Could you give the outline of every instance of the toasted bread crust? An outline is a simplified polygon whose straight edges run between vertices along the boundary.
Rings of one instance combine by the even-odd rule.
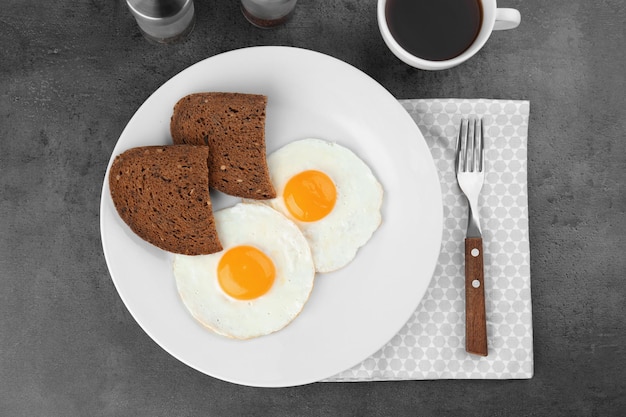
[[[171,134],[174,144],[209,145],[209,164],[210,186],[227,194],[244,198],[257,199],[268,199],[277,197],[270,179],[266,161],[265,122],[267,97],[262,95],[235,93],[210,92],[191,94],[178,101],[174,108],[170,126]]]
[[[209,150],[206,146],[176,145],[167,146],[148,146],[129,149],[116,157],[109,171],[109,183],[111,195],[117,211],[126,224],[140,237],[150,243],[166,251],[188,255],[197,255],[214,253],[222,250],[215,226],[209,192],[207,161]]]

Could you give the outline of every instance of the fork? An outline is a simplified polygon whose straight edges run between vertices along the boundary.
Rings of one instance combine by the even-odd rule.
[[[468,222],[465,244],[465,268],[466,352],[483,356],[488,355],[486,324],[482,236],[478,211],[478,198],[484,182],[484,151],[482,118],[472,118],[470,119],[462,119],[457,142],[456,165],[456,174],[458,185],[466,197],[469,205]]]

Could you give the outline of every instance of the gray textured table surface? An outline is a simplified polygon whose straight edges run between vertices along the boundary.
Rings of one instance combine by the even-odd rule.
[[[455,69],[434,73],[415,70],[398,61],[385,47],[377,29],[374,0],[301,0],[290,23],[274,30],[254,29],[241,15],[238,1],[196,1],[197,25],[186,43],[167,47],[146,43],[122,0],[60,1],[4,0],[0,12],[0,416],[158,416],[477,415],[626,416],[626,187],[626,76],[626,5],[622,0],[576,1],[502,0],[499,6],[519,8],[523,24],[513,32],[497,33],[473,60]],[[201,374],[168,355],[147,336],[128,313],[110,279],[101,248],[98,219],[101,184],[108,159],[123,128],[138,107],[161,84],[191,64],[224,51],[254,45],[291,45],[319,51],[349,62],[378,81],[398,98],[448,97],[529,99],[531,103],[529,138],[529,188],[535,375],[530,381],[424,381],[365,383],[321,383],[286,389],[258,389],[230,384]]]

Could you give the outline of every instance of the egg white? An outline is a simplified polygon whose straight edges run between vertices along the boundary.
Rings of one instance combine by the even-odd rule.
[[[313,287],[315,271],[310,249],[303,235],[294,223],[285,218],[282,214],[265,205],[239,203],[232,207],[217,211],[214,215],[217,229],[224,250],[215,254],[196,256],[175,255],[173,264],[174,274],[178,291],[185,306],[195,319],[218,334],[239,339],[247,339],[269,334],[281,329],[291,322],[300,312],[308,299]],[[232,298],[221,289],[217,277],[217,266],[222,256],[228,249],[240,245],[251,245],[264,252],[274,262],[276,277],[273,286],[267,293],[256,299],[242,301]]]
[[[292,141],[268,156],[268,166],[271,180],[277,192],[277,198],[263,201],[297,224],[302,231],[311,249],[316,270],[321,273],[334,271],[343,267],[352,261],[360,247],[366,244],[381,223],[381,207],[383,199],[383,189],[367,164],[349,149],[335,143],[313,138]],[[285,205],[283,193],[286,184],[294,175],[307,170],[317,170],[323,172],[333,180],[337,193],[336,205],[329,214],[320,220],[313,222],[303,222],[293,217]]]

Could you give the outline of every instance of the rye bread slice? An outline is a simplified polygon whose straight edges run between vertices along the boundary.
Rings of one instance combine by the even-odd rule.
[[[268,199],[277,197],[270,179],[266,156],[265,131],[265,124],[267,97],[263,95],[236,93],[208,92],[187,95],[178,101],[174,108],[170,126],[171,134],[174,144],[208,145],[210,150],[209,157],[209,166],[210,186],[227,194],[243,198],[258,199]]]
[[[223,250],[217,234],[209,192],[207,159],[209,150],[206,146],[176,145],[148,146],[129,149],[116,157],[109,171],[109,183],[111,195],[116,209],[123,220],[139,237],[160,248],[170,252],[188,255],[209,254]]]

